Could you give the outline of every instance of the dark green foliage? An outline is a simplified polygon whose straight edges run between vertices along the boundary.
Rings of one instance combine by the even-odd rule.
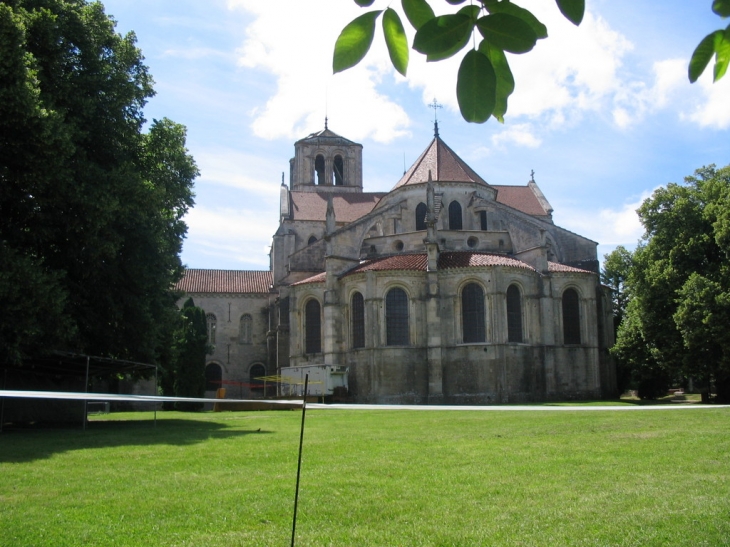
[[[180,313],[180,321],[178,330],[175,336],[174,359],[174,395],[180,397],[203,397],[205,388],[205,362],[209,347],[207,339],[207,331],[206,318],[204,310],[195,306],[193,301],[190,297],[185,303]],[[203,403],[175,403],[176,410],[190,411],[201,410]]]
[[[192,185],[198,169],[185,149],[185,128],[167,120],[153,122],[148,133],[143,133],[143,106],[153,92],[152,81],[132,33],[122,36],[114,32],[114,22],[104,13],[102,4],[80,0],[18,0],[0,4],[0,242],[5,260],[0,263],[0,294],[25,314],[21,323],[13,314],[3,313],[0,325],[3,341],[0,362],[18,362],[22,357],[44,349],[67,349],[90,354],[151,362],[160,358],[167,324],[175,311],[171,285],[183,274],[179,254],[186,227],[181,218],[193,203]]]
[[[475,31],[480,32],[484,39],[478,49],[474,47],[463,57],[457,77],[457,98],[463,118],[468,122],[483,123],[493,116],[502,123],[507,109],[507,99],[514,89],[514,80],[504,53],[524,53],[533,49],[538,39],[547,38],[547,29],[531,12],[507,0],[479,0],[461,8],[455,13],[436,15],[427,0],[400,0],[407,19],[416,32],[412,48],[426,56],[429,62],[439,61],[452,57],[473,41]],[[355,19],[343,29],[335,45],[332,70],[336,73],[356,65],[362,60],[371,46],[375,30],[375,21],[383,11],[371,11]],[[408,56],[400,17],[389,7],[385,12],[383,29],[392,64],[404,76],[407,70]],[[555,0],[562,14],[576,25],[581,22],[585,9],[585,0]],[[354,0],[361,7],[373,5],[372,1]],[[463,4],[465,0],[445,0],[451,6]]]
[[[729,382],[730,374],[730,224],[730,166],[718,170],[711,166],[696,170],[694,177],[687,177],[684,185],[672,184],[658,190],[639,208],[639,216],[646,230],[644,241],[633,254],[626,292],[630,295],[623,321],[619,327],[617,343],[613,351],[618,359],[628,364],[647,393],[657,395],[672,380],[691,377],[706,393],[713,382],[719,400],[730,400]]]

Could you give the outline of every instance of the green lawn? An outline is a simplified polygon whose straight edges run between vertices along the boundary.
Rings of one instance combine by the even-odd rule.
[[[307,414],[296,545],[301,546],[594,546],[730,546],[730,408],[626,411],[329,411],[309,409]],[[289,546],[301,413],[296,411],[185,414],[160,412],[154,428],[151,413],[123,414],[94,418],[87,430],[7,430],[0,434],[0,546]]]

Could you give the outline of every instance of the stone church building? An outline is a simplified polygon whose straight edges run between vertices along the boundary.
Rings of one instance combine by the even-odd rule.
[[[215,348],[206,369],[209,389],[228,384],[230,396],[253,396],[263,391],[262,377],[279,375],[284,367],[314,364],[347,366],[350,401],[366,403],[458,404],[504,403],[615,396],[615,372],[607,350],[614,341],[609,293],[598,281],[597,243],[553,224],[551,206],[533,179],[524,186],[493,185],[485,181],[440,138],[436,124],[434,138],[411,167],[387,194],[363,191],[362,146],[336,134],[326,128],[296,142],[294,158],[290,160],[289,188],[282,181],[278,229],[273,236],[269,271],[189,270],[178,286],[208,313],[209,336]]]

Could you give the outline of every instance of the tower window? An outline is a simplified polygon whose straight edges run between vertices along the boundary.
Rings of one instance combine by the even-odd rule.
[[[315,160],[315,164],[316,182],[319,186],[325,184],[325,162],[324,158],[321,154],[316,156]]]
[[[365,331],[364,308],[364,302],[363,295],[359,292],[355,292],[352,297],[351,302],[352,339],[352,348],[363,348],[365,345]]]
[[[506,293],[507,313],[508,342],[513,343],[519,343],[523,342],[522,323],[522,317],[521,296],[519,288],[515,285],[510,285]]]
[[[239,330],[239,343],[244,344],[252,344],[252,316],[248,314],[244,314],[240,319]]]
[[[479,212],[480,220],[480,228],[483,232],[488,230],[487,219],[487,212],[485,211],[481,211]]]
[[[344,184],[344,165],[342,156],[336,155],[334,159],[333,168],[335,185],[339,186]]]
[[[427,230],[426,220],[427,212],[428,212],[426,203],[419,203],[416,208],[415,215],[415,227],[416,231]]]
[[[462,216],[462,209],[460,203],[457,201],[452,201],[449,206],[449,230],[459,230],[463,229]]]
[[[564,340],[564,344],[581,344],[580,321],[579,296],[576,290],[569,288],[563,293],[562,300],[563,330]]]
[[[216,340],[216,332],[217,320],[215,314],[207,314],[206,317],[207,328],[208,342],[210,344],[215,344]]]
[[[405,291],[399,288],[393,288],[387,293],[385,303],[386,335],[386,343],[388,346],[409,344],[409,326],[408,297]]]
[[[310,299],[306,304],[305,309],[305,354],[321,353],[321,324],[320,305],[318,301],[314,299]]]
[[[475,283],[469,283],[462,291],[462,319],[463,343],[474,343],[485,342],[486,338],[485,333],[485,315],[484,292],[481,286]]]

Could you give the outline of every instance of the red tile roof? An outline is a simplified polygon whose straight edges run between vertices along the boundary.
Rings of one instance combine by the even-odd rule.
[[[230,294],[247,293],[268,293],[272,282],[272,273],[268,271],[215,270],[201,269],[187,269],[183,278],[175,285],[175,289],[190,293],[226,293]]]
[[[297,282],[293,283],[292,286],[302,285],[306,284],[323,283],[326,281],[326,272],[323,272]]]
[[[496,201],[533,216],[544,216],[550,214],[543,207],[532,189],[528,186],[512,186],[492,185],[497,191]]]
[[[443,252],[439,257],[439,263],[438,265],[440,269],[454,269],[491,266],[508,266],[533,270],[535,269],[526,263],[519,260],[502,255],[473,252]]]
[[[558,263],[548,262],[548,270],[551,272],[558,272],[581,273],[585,273],[592,274],[595,273],[587,270],[581,269]]]
[[[462,159],[439,138],[435,137],[429,146],[394,187],[394,189],[402,186],[427,182],[429,171],[431,172],[432,180],[444,182],[475,182],[483,184],[488,184],[466,164]]]
[[[347,193],[345,194],[333,195],[333,205],[337,222],[352,222],[369,213],[386,193]],[[327,201],[328,193],[291,191],[292,220],[317,221],[322,221],[326,220]]]

